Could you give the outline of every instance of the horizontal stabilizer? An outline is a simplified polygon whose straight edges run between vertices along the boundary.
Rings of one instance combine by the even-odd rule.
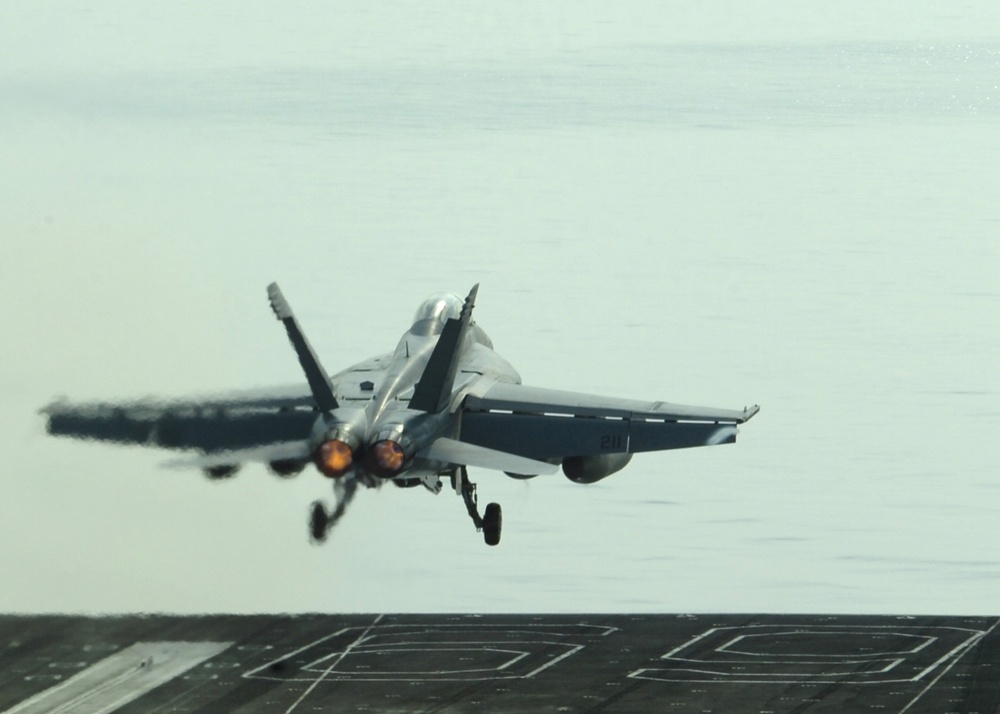
[[[203,469],[249,463],[266,463],[274,461],[307,461],[311,455],[310,444],[308,440],[275,443],[264,446],[246,449],[211,453],[174,459],[163,463],[163,467],[180,469],[191,468],[199,468]]]
[[[447,438],[440,438],[417,455],[421,458],[460,465],[497,470],[524,475],[555,474],[558,470],[560,465],[532,459]]]

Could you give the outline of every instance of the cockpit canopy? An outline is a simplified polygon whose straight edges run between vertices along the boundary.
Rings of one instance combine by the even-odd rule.
[[[415,314],[411,331],[417,334],[435,335],[441,332],[448,319],[459,319],[463,305],[462,299],[451,293],[439,293],[431,296],[422,303]]]

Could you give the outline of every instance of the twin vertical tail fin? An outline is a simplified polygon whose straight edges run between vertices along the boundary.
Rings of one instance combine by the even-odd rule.
[[[456,377],[461,350],[471,319],[479,284],[477,283],[466,298],[459,319],[449,319],[442,330],[437,343],[409,402],[409,408],[433,413],[441,411],[448,406]]]
[[[267,289],[270,304],[276,316],[283,324],[305,374],[310,388],[320,410],[326,413],[332,412],[339,406],[327,373],[320,363],[318,357],[302,331],[290,307],[277,284],[272,282]]]

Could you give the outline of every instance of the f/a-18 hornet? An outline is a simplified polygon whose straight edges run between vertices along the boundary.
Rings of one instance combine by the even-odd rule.
[[[389,481],[400,487],[423,486],[435,494],[441,491],[443,477],[461,495],[470,516],[489,546],[500,541],[502,516],[499,504],[489,503],[480,516],[475,487],[468,478],[467,466],[499,470],[518,480],[561,470],[574,483],[591,484],[626,467],[634,453],[736,442],[737,426],[757,414],[759,407],[730,410],[603,397],[525,386],[512,366],[493,350],[491,339],[472,319],[478,284],[464,301],[452,294],[437,294],[424,301],[394,352],[368,359],[331,376],[322,366],[276,283],[267,288],[272,309],[286,330],[309,385],[297,389],[235,394],[229,398],[157,403],[71,405],[61,401],[44,408],[49,434],[194,451],[195,455],[174,463],[201,467],[210,478],[227,478],[246,462],[266,463],[278,476],[295,476],[310,462],[333,483],[337,503],[331,512],[319,500],[311,506],[310,529],[314,542],[323,541],[360,486],[377,487]]]

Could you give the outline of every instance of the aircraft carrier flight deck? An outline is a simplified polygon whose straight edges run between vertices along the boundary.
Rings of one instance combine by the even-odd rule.
[[[0,713],[85,712],[204,714],[219,712],[668,712],[673,713],[916,712],[1000,713],[1000,635],[997,617],[940,617],[753,615],[438,615],[139,616],[107,617],[0,615]]]

